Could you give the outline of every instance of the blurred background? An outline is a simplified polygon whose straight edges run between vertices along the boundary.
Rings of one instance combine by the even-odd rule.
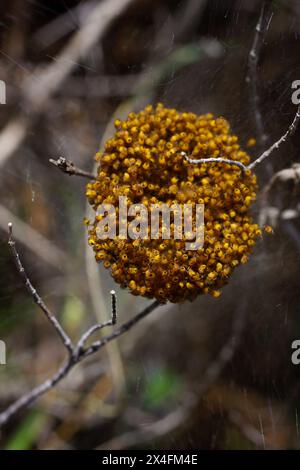
[[[0,336],[7,346],[7,365],[0,365],[0,410],[5,409],[11,402],[56,371],[66,355],[58,338],[28,295],[11,259],[7,245],[7,223],[12,220],[20,254],[32,281],[73,339],[94,323],[106,320],[110,313],[110,288],[117,290],[119,322],[131,317],[147,304],[147,300],[137,298],[118,288],[105,270],[96,264],[87,242],[83,220],[87,213],[84,179],[65,175],[49,164],[49,159],[63,156],[85,170],[93,171],[93,156],[111,134],[114,119],[159,101],[170,107],[199,114],[210,112],[228,119],[245,149],[249,138],[255,137],[258,143],[248,151],[255,158],[284,133],[293,119],[295,108],[291,101],[291,83],[300,78],[299,44],[300,38],[300,3],[296,0],[269,1],[270,12],[258,68],[258,92],[265,139],[257,133],[253,103],[246,79],[248,59],[262,3],[257,0],[44,0],[12,0],[0,6],[0,77],[7,85],[6,105],[0,105]],[[300,129],[269,161],[258,168],[259,198],[252,215],[261,223],[271,223],[275,233],[263,236],[248,264],[238,268],[218,300],[202,296],[195,302],[161,307],[119,340],[81,364],[55,389],[43,397],[29,409],[18,414],[1,432],[1,447],[7,449],[214,449],[299,448],[300,367],[291,363],[291,341],[300,338],[300,265],[299,182],[294,171],[289,171],[289,178],[277,177],[266,200],[265,193],[272,176],[299,161]]]

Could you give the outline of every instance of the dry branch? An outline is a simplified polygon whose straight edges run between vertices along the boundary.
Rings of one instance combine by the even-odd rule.
[[[218,163],[223,163],[236,166],[245,171],[252,171],[255,167],[261,163],[266,159],[271,156],[274,150],[278,150],[282,144],[286,142],[289,137],[294,134],[299,124],[300,118],[300,104],[297,109],[296,113],[292,122],[288,129],[283,136],[272,145],[266,150],[256,159],[248,165],[244,165],[244,164],[238,161],[222,158],[207,158],[195,159],[191,158],[182,151],[182,154],[188,162],[195,164]]]
[[[256,129],[256,134],[261,148],[265,145],[267,138],[264,131],[263,119],[260,110],[260,102],[258,92],[258,65],[261,51],[266,34],[273,14],[270,11],[270,0],[263,1],[263,2],[258,22],[256,26],[253,42],[249,55],[248,62],[248,72],[246,77],[246,81],[249,85],[251,109],[254,113]]]
[[[49,160],[49,162],[58,168],[63,172],[69,175],[70,176],[76,175],[77,176],[81,176],[90,179],[94,180],[98,177],[97,176],[91,173],[85,171],[76,167],[73,162],[72,162],[68,160],[63,157],[61,157],[56,160],[52,159]]]
[[[13,236],[12,223],[8,223],[9,233],[9,239],[8,244],[17,269],[20,274],[27,289],[29,293],[32,297],[34,301],[38,306],[42,310],[46,316],[48,320],[52,325],[61,339],[64,345],[71,355],[74,350],[72,343],[70,339],[63,329],[58,321],[55,317],[50,311],[30,281],[22,264],[18,253],[16,249],[16,244]]]
[[[5,410],[0,415],[0,427],[7,423],[14,415],[31,404],[39,397],[54,387],[80,362],[87,357],[101,349],[110,342],[118,338],[130,329],[141,320],[157,308],[161,304],[157,301],[153,302],[143,310],[111,333],[99,340],[94,342],[89,346],[85,347],[85,343],[94,332],[105,327],[115,325],[116,321],[116,298],[114,290],[111,292],[112,300],[112,306],[111,319],[104,324],[94,326],[82,335],[78,342],[74,345],[55,316],[50,312],[37,292],[33,287],[25,271],[20,259],[13,236],[12,224],[9,224],[9,245],[19,273],[22,277],[29,292],[33,299],[42,310],[62,341],[68,353],[68,356],[64,363],[53,376],[44,381],[43,383],[22,396]]]

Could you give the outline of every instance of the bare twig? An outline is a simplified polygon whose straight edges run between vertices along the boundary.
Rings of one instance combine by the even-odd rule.
[[[116,294],[114,290],[112,290],[111,293],[111,303],[112,315],[111,322],[112,320],[112,325],[116,324],[117,320],[117,301]]]
[[[100,340],[95,342],[83,352],[83,356],[86,357],[92,354],[100,349],[108,343],[122,335],[128,331],[138,322],[144,318],[148,315],[155,309],[161,305],[159,301],[155,301],[131,319],[121,325],[119,328]]]
[[[72,354],[74,350],[71,340],[65,332],[60,324],[54,315],[50,311],[30,281],[22,264],[18,253],[16,247],[15,241],[13,235],[12,223],[8,223],[9,233],[9,239],[8,243],[11,253],[16,265],[18,271],[22,277],[25,285],[29,293],[32,297],[34,301],[44,313],[49,321],[52,325],[60,337],[62,341],[64,346],[66,347],[70,354]]]
[[[185,152],[181,152],[181,155],[190,163],[196,164],[217,163],[222,163],[231,165],[236,166],[243,171],[251,171],[259,164],[271,155],[274,150],[279,148],[296,130],[300,120],[300,104],[295,115],[293,121],[284,135],[270,147],[265,151],[255,160],[248,165],[244,165],[242,162],[224,158],[220,157],[212,158],[207,158],[195,159],[188,156]],[[75,166],[73,162],[69,161],[62,157],[57,160],[50,159],[50,162],[64,172],[70,175],[74,175],[81,176],[91,179],[96,179],[96,175],[93,174],[80,169]]]
[[[79,353],[80,355],[82,351],[86,342],[90,337],[93,334],[97,331],[109,326],[113,326],[116,324],[117,320],[116,300],[116,296],[115,291],[111,290],[112,305],[112,309],[111,316],[110,320],[107,321],[101,324],[98,324],[94,325],[82,335],[77,344],[77,349]]]
[[[265,133],[259,104],[258,87],[258,65],[260,54],[263,44],[264,39],[268,29],[272,15],[270,12],[270,0],[264,0],[262,6],[260,16],[258,21],[252,46],[249,54],[248,63],[248,72],[246,78],[246,82],[248,83],[250,92],[250,98],[252,105],[252,109],[254,113],[256,129],[256,134],[261,148],[266,144],[267,137]]]
[[[8,245],[17,267],[18,271],[22,277],[25,285],[29,293],[32,297],[35,302],[40,308],[44,313],[49,321],[52,325],[60,337],[64,345],[71,355],[73,351],[73,347],[72,342],[58,321],[48,308],[45,303],[31,283],[22,264],[18,253],[16,249],[16,243],[13,236],[12,224],[11,221],[8,225],[9,235]]]
[[[262,118],[259,107],[258,86],[258,82],[257,71],[259,58],[265,36],[267,32],[272,17],[272,13],[270,13],[271,0],[264,0],[262,6],[259,19],[256,26],[256,30],[251,50],[250,49],[248,64],[248,72],[246,80],[250,87],[251,91],[251,97],[255,114],[255,118],[257,135],[260,140],[261,148],[264,145],[267,139],[264,131]],[[261,154],[258,158],[248,165],[245,165],[240,162],[223,158],[213,158],[193,159],[187,156],[184,152],[182,153],[189,162],[197,164],[202,163],[225,163],[237,166],[244,171],[253,169],[271,155],[274,150],[279,148],[296,130],[300,120],[300,106],[299,106],[292,122],[285,134],[277,141]]]
[[[248,170],[247,166],[242,163],[238,161],[233,160],[224,158],[208,158],[194,159],[187,156],[185,152],[181,152],[181,153],[189,163],[199,164],[199,163],[203,164],[210,163],[223,163],[233,165],[238,167],[244,171]]]
[[[68,160],[63,157],[61,157],[56,160],[52,159],[49,160],[50,164],[51,163],[62,171],[70,176],[76,175],[77,176],[81,176],[90,179],[95,180],[97,177],[93,174],[76,167],[73,162],[72,162]]]
[[[47,308],[33,287],[25,272],[15,245],[12,232],[12,226],[10,223],[9,228],[9,244],[19,272],[23,277],[26,285],[30,293],[39,307],[43,310],[51,324],[54,326],[55,330],[61,338],[69,354],[64,363],[53,376],[49,378],[26,394],[21,397],[0,414],[0,427],[7,423],[15,414],[21,410],[26,408],[38,398],[54,387],[81,361],[92,354],[98,351],[110,342],[119,337],[129,330],[136,324],[156,309],[161,304],[157,301],[155,301],[131,319],[123,324],[117,329],[100,340],[93,343],[90,347],[84,348],[84,343],[93,332],[106,326],[116,324],[116,299],[114,291],[111,293],[112,299],[112,310],[111,319],[106,324],[91,328],[81,337],[75,347],[59,323]]]
[[[225,163],[231,165],[237,166],[244,171],[251,171],[258,165],[263,162],[266,158],[270,157],[274,150],[279,149],[283,143],[285,143],[290,136],[293,135],[297,128],[300,121],[300,104],[297,109],[296,113],[292,122],[288,129],[283,136],[272,145],[266,150],[256,159],[248,165],[244,165],[244,164],[238,161],[222,158],[209,158],[193,159],[187,156],[185,152],[181,152],[184,157],[191,163],[195,164],[218,163]]]
[[[275,149],[279,149],[282,144],[285,143],[288,138],[292,135],[293,135],[297,128],[300,120],[300,105],[299,105],[293,121],[284,135],[277,141],[268,149],[262,153],[260,157],[259,157],[253,162],[248,166],[248,169],[252,170],[259,164],[263,161],[270,156]]]

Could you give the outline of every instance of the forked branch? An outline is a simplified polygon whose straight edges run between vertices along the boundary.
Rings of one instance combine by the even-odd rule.
[[[220,157],[212,158],[203,158],[197,159],[189,157],[185,152],[181,152],[182,156],[190,163],[194,164],[221,163],[236,166],[244,172],[247,171],[253,171],[254,168],[266,159],[271,156],[274,150],[278,150],[288,139],[291,136],[295,133],[300,121],[300,105],[299,105],[292,122],[285,133],[256,159],[248,165],[243,164],[242,162]],[[90,179],[96,179],[95,175],[86,172],[76,167],[72,162],[68,161],[62,157],[57,160],[50,160],[51,163],[67,174],[72,175],[84,176]]]
[[[265,134],[262,116],[260,110],[260,103],[258,91],[258,66],[262,47],[272,16],[272,12],[270,11],[271,1],[269,0],[264,0],[262,4],[261,10],[258,22],[255,29],[255,33],[252,46],[248,58],[248,70],[246,78],[246,82],[249,87],[250,94],[249,94],[251,110],[254,114],[256,130],[256,134],[259,142],[259,147],[263,147],[266,143],[267,137]]]
[[[248,71],[246,81],[249,85],[250,89],[250,97],[252,101],[255,117],[256,129],[260,145],[261,148],[265,143],[266,137],[264,133],[262,117],[260,113],[258,91],[258,80],[257,71],[260,54],[263,44],[264,39],[266,34],[272,17],[272,13],[270,9],[271,4],[271,0],[264,0],[262,4],[261,10],[258,22],[256,26],[253,42],[249,55],[248,64]],[[221,158],[204,158],[196,159],[192,158],[185,153],[182,153],[188,162],[196,164],[215,163],[224,163],[238,167],[243,171],[251,171],[255,168],[272,154],[274,150],[279,149],[296,130],[300,120],[300,105],[299,105],[293,120],[285,134],[266,150],[257,158],[247,166],[240,162],[220,157]]]
[[[116,295],[114,291],[111,291],[111,318],[106,322],[102,324],[97,324],[88,329],[74,345],[58,320],[50,311],[30,281],[21,262],[13,235],[13,228],[11,222],[9,225],[9,239],[8,243],[18,271],[22,278],[27,289],[34,301],[41,309],[45,313],[46,317],[60,338],[68,353],[68,356],[62,366],[49,378],[41,384],[22,396],[5,410],[0,415],[0,427],[6,424],[17,413],[31,404],[38,398],[54,387],[67,376],[70,371],[82,360],[98,351],[110,342],[116,339],[132,328],[136,324],[156,309],[161,304],[156,300],[139,313],[106,336],[99,340],[94,341],[91,345],[85,346],[91,335],[103,328],[116,325],[117,319]]]
[[[300,118],[300,105],[299,105],[293,120],[288,129],[282,137],[273,144],[266,150],[256,159],[248,165],[245,165],[241,162],[224,158],[204,158],[198,159],[190,158],[184,151],[182,154],[188,162],[195,164],[218,163],[223,163],[236,166],[245,171],[252,171],[255,167],[261,163],[266,159],[271,156],[274,150],[279,149],[296,130],[299,124]]]

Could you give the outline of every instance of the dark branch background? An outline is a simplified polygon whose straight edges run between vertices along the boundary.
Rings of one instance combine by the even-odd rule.
[[[89,14],[101,1],[39,0],[13,0],[0,6],[0,79],[7,83],[7,104],[0,106],[0,337],[7,345],[7,366],[0,366],[0,404],[1,410],[56,370],[64,356],[64,351],[49,325],[27,294],[8,251],[7,221],[12,221],[17,242],[29,275],[70,335],[77,337],[93,323],[108,320],[110,313],[110,289],[117,290],[119,315],[122,322],[148,304],[117,288],[105,270],[97,266],[88,247],[83,221],[86,211],[85,180],[62,174],[49,164],[49,159],[64,156],[86,171],[93,171],[93,157],[105,135],[109,135],[113,116],[121,116],[150,102],[162,101],[165,105],[198,113],[212,112],[228,119],[245,148],[249,138],[256,137],[258,144],[248,150],[254,158],[260,154],[260,136],[256,136],[255,115],[246,80],[248,58],[262,2],[249,0],[132,0],[120,15],[114,15],[103,35],[94,43],[85,56],[75,61],[73,69],[39,109],[28,90],[38,90],[42,72],[51,64],[62,64],[57,58],[68,42],[83,26]],[[252,209],[257,220],[268,221],[273,213],[274,234],[262,237],[249,263],[237,269],[219,300],[201,296],[196,302],[162,307],[122,338],[77,367],[59,387],[43,397],[31,408],[15,417],[1,434],[1,447],[9,449],[134,449],[212,449],[299,448],[299,421],[300,407],[299,369],[291,363],[291,342],[300,337],[300,268],[299,183],[296,178],[275,186],[270,193],[267,209],[262,210],[260,202]],[[291,83],[300,78],[299,44],[300,38],[300,4],[295,0],[271,1],[271,14],[259,61],[258,92],[267,147],[279,138],[291,122],[296,109],[291,100]],[[276,172],[298,162],[300,140],[299,131],[257,171],[261,193]],[[230,338],[235,319],[243,316],[245,323],[232,358],[209,385],[202,390],[205,373]],[[293,211],[293,218],[280,218],[277,214],[287,210]],[[24,139],[14,145],[24,130]],[[46,86],[55,82],[55,73]]]

